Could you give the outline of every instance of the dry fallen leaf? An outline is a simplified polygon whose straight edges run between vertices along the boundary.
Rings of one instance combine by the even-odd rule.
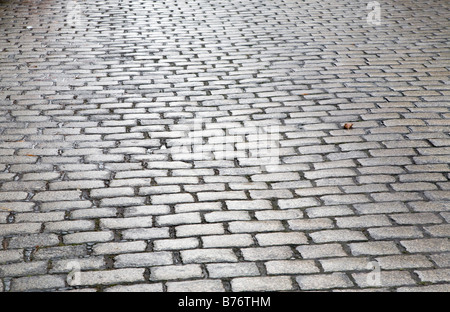
[[[344,128],[347,129],[351,129],[353,126],[353,124],[351,123],[346,123],[345,125],[344,123]]]
[[[26,156],[34,157],[38,157],[36,155],[30,154],[26,154]]]

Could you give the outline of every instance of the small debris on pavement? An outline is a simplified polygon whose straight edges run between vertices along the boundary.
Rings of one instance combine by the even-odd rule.
[[[351,129],[353,126],[353,124],[351,123],[345,123],[344,126],[345,129]]]

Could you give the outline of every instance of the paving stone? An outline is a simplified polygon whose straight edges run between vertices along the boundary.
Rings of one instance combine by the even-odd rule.
[[[397,289],[397,292],[449,292],[450,290],[450,285],[446,284],[440,284],[436,285],[425,286],[411,287],[401,287]]]
[[[312,180],[317,179],[329,178],[334,177],[343,177],[354,176],[358,175],[352,170],[348,169],[335,169],[333,170],[318,170],[304,173],[305,177]]]
[[[41,223],[19,223],[17,224],[0,224],[0,235],[5,236],[14,234],[18,235],[23,234],[36,234],[40,232],[42,225]]]
[[[95,226],[95,222],[90,220],[75,220],[71,221],[48,222],[44,222],[44,231],[47,232],[61,232],[82,231],[89,231],[94,230]]]
[[[152,204],[158,205],[163,204],[170,204],[183,203],[194,202],[193,196],[189,194],[185,194],[179,193],[181,194],[161,195],[153,195],[151,198]]]
[[[163,250],[178,250],[189,249],[198,248],[200,243],[198,239],[196,238],[183,238],[179,239],[169,239],[157,240],[153,241],[153,246],[154,250],[158,251]]]
[[[183,263],[203,263],[224,262],[236,262],[238,261],[237,257],[231,249],[194,249],[190,250],[184,250],[180,252]]]
[[[197,236],[201,235],[205,235],[224,234],[224,229],[222,224],[218,224],[217,223],[213,224],[205,224],[185,225],[175,226],[176,235],[180,237]]]
[[[45,192],[40,192],[36,194],[33,198],[33,200],[38,201],[53,201],[68,200],[66,201],[73,200],[79,200],[81,197],[81,192],[79,191],[43,191]]]
[[[130,269],[125,269],[108,270],[100,271],[93,271],[79,272],[79,278],[73,280],[71,286],[98,285],[113,285],[123,283],[129,283],[144,282],[144,269],[136,268],[138,269]]]
[[[170,292],[224,292],[225,290],[220,280],[199,280],[195,281],[170,282],[167,283],[167,291]]]
[[[107,243],[101,243],[93,245],[93,254],[99,255],[108,254],[120,254],[125,253],[140,252],[145,250],[147,246],[147,243],[143,241],[136,241],[134,242],[129,242]]]
[[[421,255],[395,255],[389,256],[377,257],[376,260],[380,266],[381,269],[390,270],[400,269],[419,268],[428,268],[434,266],[425,256]]]
[[[320,260],[320,263],[325,272],[329,272],[352,271],[364,271],[368,270],[368,267],[371,261],[367,258],[355,257],[356,258],[342,257],[341,258],[325,259]]]
[[[117,210],[113,208],[90,208],[88,209],[80,209],[71,211],[70,214],[71,219],[87,219],[104,218],[113,217],[117,216]]]
[[[256,264],[251,262],[241,262],[237,263],[215,263],[207,264],[206,267],[210,277],[213,278],[229,278],[234,277],[253,276],[257,276],[260,274],[258,268]]]
[[[62,259],[54,260],[52,263],[52,267],[49,271],[49,273],[67,273],[71,272],[75,269],[86,271],[91,270],[98,270],[105,269],[106,267],[105,259],[102,257],[92,257],[88,258],[84,258]]]
[[[175,193],[180,192],[181,188],[179,186],[175,185],[164,185],[162,186],[161,186],[141,187],[139,190],[139,194],[142,195],[151,195],[156,194],[171,193]]]
[[[285,210],[270,210],[256,211],[255,214],[256,219],[261,220],[283,220],[296,219],[303,218],[304,214],[303,213],[300,209],[289,209]]]
[[[432,201],[440,201],[438,200],[446,201],[450,200],[450,191],[426,191],[424,195]]]
[[[275,260],[282,259],[289,259],[293,254],[290,248],[286,246],[278,246],[276,247],[264,247],[246,248],[242,248],[241,251],[245,260],[250,261]]]
[[[401,214],[391,214],[390,217],[391,218],[398,224],[403,225],[426,224],[435,224],[440,223],[443,221],[441,219],[434,214],[430,213],[403,213]]]
[[[145,252],[143,253],[138,253],[120,254],[115,256],[115,260],[114,265],[116,268],[133,267],[143,267],[173,264],[173,258],[171,252]]]
[[[66,244],[76,244],[102,242],[106,242],[111,241],[114,239],[114,235],[112,232],[108,231],[98,231],[93,232],[82,232],[70,234],[63,235],[63,242]]]
[[[153,223],[153,217],[132,217],[128,218],[105,218],[100,220],[100,227],[103,229],[120,229],[135,228],[152,227]]]
[[[316,230],[329,229],[334,228],[334,225],[332,220],[328,218],[315,218],[313,219],[304,219],[288,220],[288,222],[290,229],[299,231],[310,230]]]
[[[0,251],[0,264],[4,264],[10,262],[17,262],[23,259],[23,250],[15,249],[13,250],[4,250]]]
[[[5,264],[0,266],[0,277],[7,277],[28,276],[33,275],[42,274],[46,273],[47,269],[47,263],[44,261],[38,261],[30,263],[23,263]]]
[[[33,235],[17,236],[13,237],[9,242],[8,247],[11,248],[33,248],[37,246],[41,247],[54,246],[59,245],[59,239],[57,235],[53,234],[31,234]]]
[[[268,277],[241,277],[232,279],[231,282],[232,292],[241,292],[245,291],[250,292],[273,291],[286,291],[293,290],[293,286],[291,281],[289,277],[285,276],[276,276],[272,277],[266,276]]]
[[[254,200],[252,201],[226,201],[226,205],[229,210],[257,210],[272,209],[272,205],[270,201],[266,200]]]
[[[449,237],[450,231],[450,225],[448,224],[442,224],[444,225],[439,225],[424,227],[425,231],[431,235],[429,236],[436,237]]]
[[[39,276],[35,276],[16,278],[11,281],[11,291],[16,292],[23,292],[27,291],[29,292],[46,290],[51,289],[65,288],[65,279],[63,276],[51,275],[41,275]]]
[[[333,243],[331,244],[322,244],[306,245],[295,247],[304,259],[326,258],[329,257],[344,257],[348,255],[340,244]]]
[[[353,243],[349,244],[349,246],[353,255],[357,256],[362,255],[375,255],[396,254],[400,254],[400,251],[394,242],[388,241],[389,242],[380,241],[375,242]]]
[[[37,222],[56,221],[60,221],[64,220],[65,214],[64,212],[52,212],[44,213],[40,212],[42,213],[20,213],[15,216],[15,222],[19,223],[24,222]]]
[[[201,223],[201,217],[199,213],[198,212],[195,212],[191,213],[181,213],[177,214],[160,216],[156,217],[156,224],[159,226],[171,226],[183,224],[192,224]]]
[[[283,245],[294,245],[307,244],[308,241],[306,236],[302,233],[294,232],[290,233],[281,232],[277,233],[270,233],[256,234],[255,237],[258,242],[260,246]]]
[[[49,247],[39,248],[34,252],[33,257],[36,260],[42,260],[62,258],[73,258],[82,257],[88,255],[88,251],[86,245],[76,245],[72,246],[67,246]]]
[[[382,214],[386,213],[405,212],[409,212],[409,210],[404,203],[400,202],[379,202],[375,203],[357,204],[353,205],[353,206],[359,213],[364,214]]]
[[[100,202],[100,206],[105,207],[118,207],[131,206],[139,206],[144,204],[145,202],[145,198],[143,197],[116,197],[112,198],[102,198]]]
[[[229,223],[229,231],[232,233],[243,233],[262,232],[281,231],[285,229],[280,221],[235,221]]]
[[[310,207],[317,206],[320,204],[319,203],[316,199],[312,198],[297,198],[295,199],[282,199],[278,200],[278,206],[282,209],[288,209],[297,208]]]
[[[196,278],[201,278],[204,274],[202,269],[199,264],[188,264],[184,265],[180,265],[164,266],[154,267],[150,268],[151,275],[150,276],[150,280],[154,281],[161,280],[178,280]]]
[[[87,201],[60,201],[41,203],[40,207],[42,211],[46,212],[49,211],[63,211],[73,209],[81,209],[93,207],[91,202],[86,200]]]
[[[49,185],[50,190],[61,190],[80,189],[93,189],[95,188],[104,187],[105,185],[103,181],[95,180],[78,180],[76,181],[61,181],[51,182]]]
[[[122,237],[123,239],[132,240],[143,240],[148,239],[165,238],[169,238],[170,236],[169,232],[169,228],[165,227],[163,228],[142,228],[132,229],[122,230]]]
[[[203,192],[197,193],[197,194],[199,201],[213,201],[231,199],[246,199],[246,196],[244,192],[240,191],[226,191],[224,192]]]
[[[25,192],[2,192],[0,195],[0,200],[10,201],[17,200],[23,200],[27,198],[28,194]]]
[[[146,205],[142,206],[128,207],[123,209],[123,214],[125,218],[131,217],[144,216],[162,215],[169,214],[170,212],[170,207],[167,205]],[[109,208],[112,211],[116,212],[114,215],[107,215],[104,217],[116,216],[117,214],[117,210]],[[108,209],[108,208],[104,208],[104,209]]]
[[[251,219],[251,218],[248,212],[244,211],[217,211],[209,213],[208,213],[204,215],[206,221],[212,223],[218,222],[235,221],[246,221]]]
[[[219,202],[206,202],[202,203],[196,203],[176,204],[175,207],[175,211],[178,213],[188,212],[201,211],[213,211],[222,210],[222,204]]]
[[[90,196],[93,198],[115,197],[126,196],[133,196],[134,194],[134,189],[130,187],[125,187],[121,188],[110,188],[94,189],[90,191]]]
[[[329,194],[336,194],[341,193],[340,189],[336,187],[316,187],[312,188],[304,188],[295,190],[295,193],[302,197],[311,196],[317,196]]]
[[[315,243],[319,243],[334,242],[359,241],[363,241],[367,240],[366,236],[362,232],[358,231],[346,230],[322,230],[324,231],[319,231],[309,234]]]
[[[314,261],[310,260],[275,260],[271,261],[268,261],[264,263],[267,273],[271,275],[296,274],[300,274],[317,273],[321,270],[317,266]]]
[[[325,205],[331,205],[350,204],[355,204],[369,202],[369,198],[365,195],[359,194],[355,194],[357,195],[330,195],[322,196],[321,198],[325,203]]]
[[[420,200],[423,198],[422,197],[419,193],[415,192],[396,192],[394,193],[377,193],[371,194],[372,198],[377,202],[382,201],[380,202],[387,201],[406,201],[410,200],[411,201],[416,200]]]
[[[430,238],[427,239],[403,240],[399,242],[405,247],[407,251],[412,253],[419,252],[446,252],[450,250],[450,242],[448,238]]]
[[[230,234],[226,235],[220,235],[202,236],[201,239],[203,244],[201,245],[205,248],[209,248],[234,247],[245,247],[250,246],[254,244],[254,240],[250,234]]]
[[[423,236],[422,232],[419,228],[412,226],[398,226],[396,227],[388,227],[372,228],[368,229],[368,233],[369,233],[371,237],[377,240],[381,240],[399,238],[417,238]]]
[[[281,198],[291,198],[293,197],[292,193],[288,190],[250,190],[252,191],[249,191],[251,199],[262,199]]]
[[[360,287],[396,287],[410,285],[416,285],[414,280],[409,272],[399,271],[380,271],[379,282],[381,283],[377,284],[375,279],[375,281],[370,280],[373,276],[371,272],[367,273],[353,273],[352,276],[353,278]]]
[[[127,286],[123,285],[108,287],[104,289],[104,292],[129,293],[144,292],[152,293],[163,292],[163,285],[160,283],[153,283],[151,284],[138,284]]]
[[[387,217],[383,215],[365,215],[367,216],[344,217],[339,217],[335,218],[337,226],[341,228],[363,228],[367,227],[388,226],[392,224]]]
[[[450,269],[439,269],[435,270],[419,270],[414,272],[419,276],[419,277],[422,282],[429,282],[433,283],[444,282],[448,282],[450,279]]]
[[[319,274],[299,276],[296,279],[296,280],[301,290],[317,290],[335,288],[346,288],[354,286],[349,278],[345,274],[341,273],[334,273],[330,274],[317,275]]]
[[[430,257],[432,261],[438,265],[440,267],[449,267],[450,261],[450,253],[437,253],[439,254],[435,254]]]

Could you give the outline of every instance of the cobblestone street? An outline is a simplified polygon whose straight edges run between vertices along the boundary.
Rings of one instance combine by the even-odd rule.
[[[446,0],[385,0],[378,2],[353,0],[0,0],[0,292],[51,291],[239,292],[246,291],[450,291],[450,2]]]

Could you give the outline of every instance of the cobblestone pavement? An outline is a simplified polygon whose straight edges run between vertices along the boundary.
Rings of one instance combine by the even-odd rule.
[[[377,26],[377,6],[361,0],[109,0],[0,0],[0,291],[256,291],[353,290],[410,291],[450,291],[450,188],[449,177],[450,149],[450,94],[449,4],[448,0],[380,1],[381,22]]]

